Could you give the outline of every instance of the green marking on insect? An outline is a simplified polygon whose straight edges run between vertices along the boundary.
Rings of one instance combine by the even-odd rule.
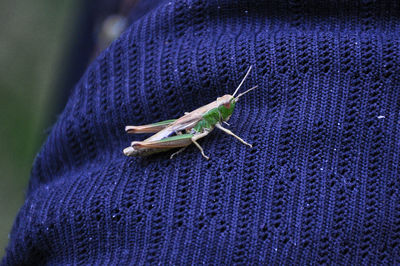
[[[227,94],[221,97],[217,98],[217,100],[199,108],[177,119],[163,121],[147,125],[135,126],[125,126],[126,133],[157,133],[142,141],[133,141],[130,146],[124,149],[124,154],[128,156],[146,156],[152,154],[169,150],[175,148],[181,148],[180,150],[172,154],[171,158],[175,155],[181,152],[188,146],[193,143],[198,147],[204,158],[209,159],[205,154],[202,148],[197,141],[199,139],[207,135],[216,127],[228,134],[234,137],[246,145],[252,147],[252,145],[243,140],[228,129],[222,127],[222,123],[226,123],[231,116],[240,97],[249,92],[257,88],[257,86],[255,86],[235,97],[235,96],[251,71],[252,67],[250,66],[245,76],[235,91],[232,95]]]

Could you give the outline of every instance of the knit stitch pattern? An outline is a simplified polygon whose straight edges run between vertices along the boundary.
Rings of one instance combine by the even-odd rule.
[[[127,30],[88,67],[34,162],[28,193],[14,225],[3,265],[68,264],[134,265],[155,264],[197,265],[202,264],[228,265],[235,264],[400,264],[400,13],[399,1],[303,1],[170,0],[163,1],[131,24]],[[123,126],[146,124],[178,117],[235,90],[250,65],[254,67],[242,90],[258,85],[257,89],[241,98],[230,120],[230,130],[254,145],[252,149],[217,129],[199,142],[211,159],[206,161],[194,145],[170,160],[171,151],[139,159],[126,157],[121,152],[132,140],[144,140],[149,135],[126,135]]]

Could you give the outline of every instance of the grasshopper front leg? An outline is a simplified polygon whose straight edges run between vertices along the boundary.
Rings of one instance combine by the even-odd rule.
[[[234,137],[240,141],[244,144],[252,148],[252,145],[248,143],[228,129],[225,128],[220,125],[222,124],[217,123],[215,126],[219,129],[230,135]]]

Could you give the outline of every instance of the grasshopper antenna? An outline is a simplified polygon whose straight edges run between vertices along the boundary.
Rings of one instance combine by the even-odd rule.
[[[240,94],[236,97],[236,101],[238,101],[240,97],[253,90],[257,88],[259,86],[257,85],[244,92]]]
[[[239,85],[235,91],[233,95],[234,98],[235,96],[235,95],[238,91],[246,79],[250,72],[252,68],[252,66],[250,66],[246,74]]]

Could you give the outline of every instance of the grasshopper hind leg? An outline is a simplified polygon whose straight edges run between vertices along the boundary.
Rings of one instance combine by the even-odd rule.
[[[199,139],[207,135],[210,132],[206,132],[199,134],[192,137],[191,138],[192,143],[193,143],[197,146],[201,153],[203,157],[209,160],[209,157],[205,155],[203,148],[200,145],[197,141]],[[178,154],[184,151],[187,147],[186,145],[185,147],[183,147],[176,152],[171,155],[170,158],[171,159]]]
[[[184,151],[187,147],[187,146],[180,149],[176,152],[175,152],[170,156],[170,160],[171,159],[178,154]]]

